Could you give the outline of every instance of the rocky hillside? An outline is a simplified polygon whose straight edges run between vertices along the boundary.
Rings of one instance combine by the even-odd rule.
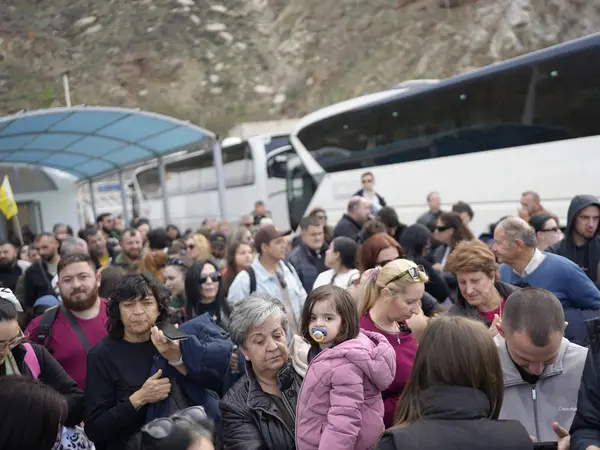
[[[69,70],[73,104],[96,104],[138,107],[180,117],[220,132],[242,121],[298,116],[320,106],[387,87],[406,79],[443,77],[594,32],[600,28],[600,2],[582,0],[185,0],[0,0],[0,115],[25,109],[63,105],[61,74]]]

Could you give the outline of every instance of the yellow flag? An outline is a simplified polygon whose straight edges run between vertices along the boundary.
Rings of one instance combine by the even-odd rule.
[[[8,176],[5,176],[1,186],[0,187],[0,209],[7,219],[10,219],[18,213],[18,209],[12,190]]]

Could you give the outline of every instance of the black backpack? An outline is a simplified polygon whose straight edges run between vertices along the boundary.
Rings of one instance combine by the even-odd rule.
[[[37,344],[46,348],[51,354],[53,351],[49,346],[49,342],[51,341],[52,329],[57,317],[59,310],[62,309],[64,315],[65,315],[87,354],[91,348],[88,340],[73,314],[62,304],[49,308],[43,313],[42,318],[39,324],[36,339]]]

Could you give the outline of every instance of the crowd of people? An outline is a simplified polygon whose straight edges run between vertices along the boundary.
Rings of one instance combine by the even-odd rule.
[[[127,228],[121,219],[106,213],[75,235],[69,225],[57,224],[52,231],[33,236],[21,246],[9,241],[0,243],[0,448],[9,450],[92,449],[103,450],[158,449],[181,450],[341,449],[531,449],[546,442],[558,449],[593,450],[600,449],[600,318],[600,200],[589,194],[573,197],[563,235],[558,217],[544,209],[536,192],[523,192],[519,214],[500,219],[476,239],[469,227],[475,211],[463,201],[443,212],[439,192],[427,195],[428,210],[415,223],[407,226],[374,188],[376,178],[369,171],[361,176],[362,188],[348,201],[346,213],[334,227],[328,225],[327,211],[317,207],[300,221],[297,235],[277,227],[262,201],[236,224],[208,219],[195,230],[180,231],[176,225],[157,227],[140,217]]]

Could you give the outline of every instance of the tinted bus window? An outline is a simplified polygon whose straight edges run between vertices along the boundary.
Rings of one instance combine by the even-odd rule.
[[[348,112],[319,122],[301,131],[297,136],[326,171],[334,172],[491,150],[515,147],[599,134],[595,114],[600,105],[600,50],[596,47],[547,60],[537,65],[523,65],[482,77],[475,77],[455,85],[435,87],[429,90],[403,96],[393,101],[357,111]]]

